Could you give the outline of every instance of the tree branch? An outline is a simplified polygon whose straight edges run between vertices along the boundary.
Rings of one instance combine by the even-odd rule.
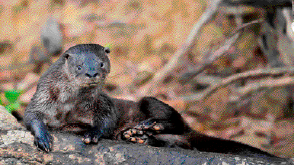
[[[182,97],[184,101],[191,101],[193,100],[198,101],[205,102],[205,100],[219,89],[227,86],[237,81],[251,78],[251,79],[255,78],[270,77],[279,77],[283,76],[287,74],[290,76],[294,75],[294,67],[288,68],[290,67],[285,67],[285,68],[265,69],[263,69],[253,70],[231,76],[227,78],[222,80],[221,83],[215,84],[213,85],[203,92],[198,94]],[[281,86],[279,85],[284,84],[281,81],[277,80],[276,79],[274,84],[270,84],[262,83],[261,84],[259,88],[272,87]],[[292,82],[292,78],[287,77],[288,79],[283,80],[285,86],[285,84],[290,85]]]
[[[146,95],[150,95],[153,88],[154,89],[155,88],[178,66],[178,62],[181,61],[180,58],[188,53],[193,47],[193,43],[197,40],[197,36],[202,26],[207,23],[210,19],[216,12],[218,7],[222,0],[216,0],[212,2],[211,1],[210,7],[209,5],[205,12],[201,17],[198,22],[194,25],[190,33],[185,42],[181,47],[175,54],[168,64],[167,64],[154,76],[153,80],[144,86],[136,95],[138,97],[139,97]]]

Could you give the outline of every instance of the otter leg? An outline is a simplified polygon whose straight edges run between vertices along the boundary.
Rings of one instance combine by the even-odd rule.
[[[85,134],[83,139],[82,140],[87,144],[92,142],[94,143],[98,143],[98,141],[102,136],[108,138],[113,136],[113,132],[116,126],[117,120],[117,110],[110,98],[106,95],[100,94],[97,99],[93,100],[93,102],[91,102],[92,107],[89,107],[89,110],[93,111],[93,116],[94,124],[92,128]],[[78,104],[79,108],[83,108],[88,107],[85,105],[90,105],[88,104],[90,103],[85,101],[80,104]]]
[[[35,138],[34,139],[34,144],[39,148],[44,151],[48,152],[52,150],[53,143],[53,139],[51,135],[48,132],[45,125],[41,119],[41,115],[40,114],[39,116],[37,112],[31,113],[27,112],[25,116],[25,124],[30,131],[31,131]]]
[[[179,130],[178,127],[176,127],[174,122],[170,120],[160,119],[154,119],[150,118],[152,119],[148,119],[141,122],[137,125],[131,128],[125,130],[122,134],[122,139],[132,142],[136,143],[145,144],[156,146],[173,146],[173,144],[176,140],[172,137],[169,135],[175,134],[173,135],[182,134]],[[177,137],[179,136],[174,136]]]
[[[82,140],[84,143],[88,144],[92,142],[93,143],[98,143],[99,139],[103,136],[105,137],[109,137],[114,127],[114,123],[116,123],[110,118],[105,118],[100,120],[104,120],[103,121],[96,125],[87,132],[85,134]]]
[[[152,97],[144,97],[138,104],[139,110],[146,115],[146,120],[142,121],[134,127],[126,129],[122,133],[122,138],[128,141],[156,146],[173,146],[174,139],[170,140],[167,138],[163,138],[159,135],[169,134],[180,135],[185,132],[190,130],[188,126],[184,121],[181,116],[178,112],[168,105]],[[164,137],[170,137],[169,135]]]

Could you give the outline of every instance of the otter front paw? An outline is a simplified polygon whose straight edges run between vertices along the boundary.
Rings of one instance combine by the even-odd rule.
[[[51,135],[46,131],[42,131],[41,133],[35,136],[34,140],[34,144],[40,149],[46,152],[50,152],[52,149],[53,143],[53,139]]]
[[[102,136],[100,132],[101,131],[94,130],[90,130],[92,131],[87,132],[82,139],[82,141],[86,144],[88,144],[92,142],[93,143],[98,143],[99,138]]]

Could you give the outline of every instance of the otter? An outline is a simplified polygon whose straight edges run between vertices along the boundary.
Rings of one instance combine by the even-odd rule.
[[[32,132],[35,137],[34,143],[39,148],[48,152],[52,149],[52,138],[47,130],[47,126],[51,129],[60,129],[72,126],[80,126],[81,130],[87,129],[89,131],[84,135],[84,140],[87,144],[92,141],[96,142],[102,135],[106,136],[110,136],[117,123],[117,115],[118,111],[109,97],[101,91],[102,85],[107,75],[110,71],[110,62],[108,57],[109,49],[95,44],[85,44],[72,47],[62,54],[58,60],[48,68],[48,70],[41,76],[37,85],[37,89],[30,102],[26,108],[24,116],[24,122],[27,128]]]
[[[34,144],[40,149],[47,152],[52,151],[53,142],[52,137],[47,130],[73,131],[79,133],[84,133],[83,142],[87,144],[92,143],[98,143],[100,138],[107,138],[117,140],[121,140],[161,147],[179,147],[189,149],[196,149],[203,151],[245,155],[256,154],[272,157],[274,156],[258,149],[241,143],[212,137],[204,135],[191,129],[178,112],[172,107],[153,97],[145,97],[137,102],[133,101],[113,98],[110,97],[102,91],[105,78],[106,78],[110,71],[109,48],[101,46],[97,44],[81,44],[72,47],[65,51],[55,63],[51,65],[47,71],[40,77],[36,91],[25,111],[24,118],[24,123],[34,136]]]

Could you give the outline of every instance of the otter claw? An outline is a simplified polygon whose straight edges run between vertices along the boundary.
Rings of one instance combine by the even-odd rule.
[[[93,143],[98,143],[99,139],[102,135],[96,130],[94,130],[96,129],[92,130],[86,133],[82,139],[82,141],[86,144],[88,144],[92,142]]]

